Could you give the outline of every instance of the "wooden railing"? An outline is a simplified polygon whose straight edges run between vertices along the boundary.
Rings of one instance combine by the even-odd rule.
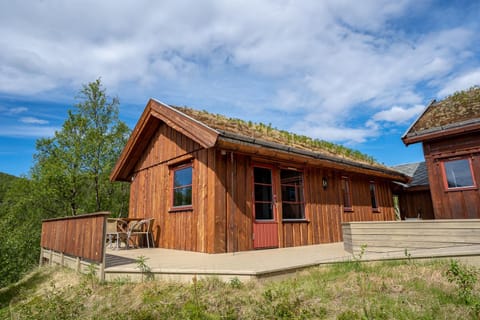
[[[43,220],[42,225],[41,243],[42,253],[41,260],[45,258],[43,251],[50,250],[50,257],[52,252],[61,254],[62,265],[65,254],[70,257],[100,264],[103,271],[105,256],[105,240],[106,221],[111,212],[99,212],[89,214],[51,219]]]

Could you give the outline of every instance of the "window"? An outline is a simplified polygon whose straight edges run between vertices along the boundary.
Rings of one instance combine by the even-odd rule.
[[[254,194],[255,198],[254,200],[255,220],[274,220],[273,211],[273,204],[274,206],[273,197],[272,174],[271,169],[258,167],[254,167]]]
[[[370,182],[370,191],[371,203],[373,211],[377,212],[378,211],[378,207],[376,191],[376,185],[374,182]]]
[[[348,177],[342,177],[342,187],[343,199],[344,211],[353,211],[352,208],[351,192],[350,185],[350,178]]]
[[[173,208],[180,208],[192,206],[192,165],[188,164],[174,168],[173,170]]]
[[[301,220],[305,219],[304,208],[303,183],[303,176],[302,172],[297,171],[293,170],[280,170],[281,193],[282,199],[282,204],[283,220]]]
[[[475,187],[475,183],[472,172],[470,159],[460,159],[456,160],[443,161],[444,174],[444,178],[446,189],[464,188]]]

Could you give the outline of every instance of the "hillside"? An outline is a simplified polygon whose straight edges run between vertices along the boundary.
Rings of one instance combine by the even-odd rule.
[[[48,267],[37,269],[18,283],[0,291],[0,319],[313,319],[478,319],[480,308],[479,288],[476,278],[478,270],[451,261],[415,262],[408,259],[403,261],[376,263],[361,263],[357,261],[318,268],[310,268],[286,280],[242,283],[235,279],[226,284],[214,278],[195,281],[191,284],[151,281],[140,283],[132,283],[125,279],[99,284],[91,274],[82,276],[70,270]]]
[[[0,203],[2,202],[6,192],[8,189],[12,181],[13,181],[16,179],[18,179],[18,177],[4,173],[0,172]]]

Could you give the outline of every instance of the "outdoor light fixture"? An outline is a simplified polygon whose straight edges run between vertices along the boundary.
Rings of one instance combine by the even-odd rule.
[[[328,185],[328,182],[326,177],[323,177],[322,180],[322,185],[324,189],[326,189]]]

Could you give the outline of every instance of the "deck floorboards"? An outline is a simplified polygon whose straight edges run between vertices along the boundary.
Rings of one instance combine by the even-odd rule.
[[[188,280],[195,276],[214,276],[227,280],[236,277],[243,279],[261,279],[289,275],[308,267],[337,262],[353,260],[352,254],[344,250],[343,242],[286,248],[218,254],[209,254],[194,252],[155,248],[108,250],[105,272],[109,280],[121,276],[134,276],[140,273],[136,259],[142,256],[146,258],[146,263],[156,278],[172,279],[181,281]],[[480,245],[471,246],[413,250],[408,252],[409,258],[457,257],[462,256],[480,256]],[[361,260],[366,261],[407,258],[403,249],[396,252],[369,252],[368,247]]]

